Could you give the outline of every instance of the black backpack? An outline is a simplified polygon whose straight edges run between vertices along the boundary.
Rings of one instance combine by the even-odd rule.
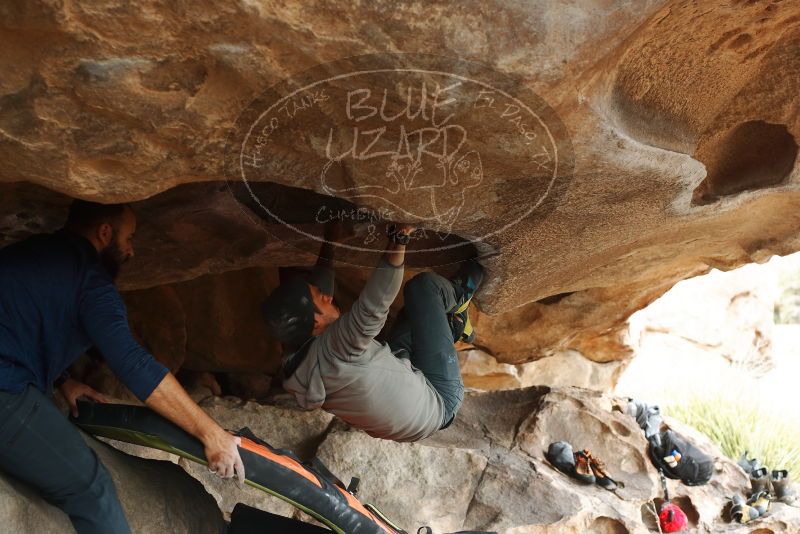
[[[713,459],[687,440],[687,439],[671,430],[667,430],[651,438],[649,445],[649,455],[656,468],[662,470],[666,476],[672,479],[678,479],[688,486],[697,486],[705,484],[711,479],[714,469],[714,463]],[[671,455],[676,450],[680,455],[680,459],[674,468],[663,459]]]

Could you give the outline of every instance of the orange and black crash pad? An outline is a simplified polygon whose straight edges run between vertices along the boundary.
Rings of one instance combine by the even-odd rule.
[[[312,516],[337,534],[406,534],[403,530],[395,526],[370,504],[363,504],[319,462],[304,463],[290,451],[273,448],[253,435],[248,429],[233,433],[241,437],[240,454],[245,467],[246,483],[281,499]],[[172,423],[146,407],[115,404],[103,404],[79,401],[79,416],[71,420],[89,434],[163,450],[202,464],[207,464],[201,442]]]

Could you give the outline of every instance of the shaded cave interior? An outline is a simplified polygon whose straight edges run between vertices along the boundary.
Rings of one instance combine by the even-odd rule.
[[[335,299],[344,310],[352,305],[386,245],[385,227],[393,221],[383,220],[375,210],[311,191],[272,183],[249,184],[248,188],[225,182],[208,182],[182,185],[145,200],[131,203],[138,219],[135,257],[124,267],[118,284],[127,306],[131,329],[145,348],[186,382],[209,381],[204,375],[211,373],[217,382],[208,386],[217,393],[256,398],[279,387],[280,345],[266,334],[261,315],[261,303],[282,278],[312,268],[320,249],[326,222],[338,217],[345,225],[345,244],[362,244],[370,232],[380,236],[367,246],[333,251],[337,274]],[[54,231],[63,225],[72,198],[29,183],[0,184],[0,247],[34,234]],[[423,269],[431,269],[445,276],[454,275],[460,261],[477,256],[476,247],[455,234],[423,233],[415,245],[426,252],[407,255],[406,280]],[[74,368],[76,375],[121,397],[132,398],[102,364],[102,355],[90,351]],[[402,303],[401,291],[384,332],[388,330]]]
[[[727,131],[717,139],[713,140],[699,150],[697,157],[707,166],[707,176],[694,191],[692,201],[693,205],[704,205],[713,203],[723,197],[729,197],[743,192],[780,185],[786,181],[792,173],[798,153],[798,143],[785,125],[771,123],[759,120],[741,123]]]

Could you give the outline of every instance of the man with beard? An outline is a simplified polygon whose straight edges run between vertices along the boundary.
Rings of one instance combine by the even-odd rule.
[[[66,512],[78,533],[128,534],[130,530],[112,480],[92,449],[84,442],[76,428],[56,409],[50,398],[54,384],[60,388],[73,413],[77,413],[76,399],[83,397],[103,402],[102,394],[68,377],[65,370],[92,345],[99,349],[111,369],[132,392],[148,406],[202,441],[210,470],[227,479],[237,473],[241,482],[245,474],[237,446],[240,440],[225,431],[193,402],[174,377],[133,339],[128,326],[125,305],[113,282],[121,264],[133,256],[132,240],[136,227],[136,216],[128,205],[104,205],[78,200],[72,204],[65,228],[52,234],[34,236],[0,250],[0,469],[36,488],[47,501]]]

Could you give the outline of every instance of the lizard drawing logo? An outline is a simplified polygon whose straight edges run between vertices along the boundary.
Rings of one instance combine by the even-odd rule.
[[[524,221],[540,220],[558,205],[574,170],[574,156],[568,132],[553,109],[531,91],[528,79],[502,73],[484,65],[456,58],[419,54],[374,54],[344,58],[303,71],[266,90],[241,113],[229,137],[225,170],[230,173],[229,187],[238,201],[264,222],[264,228],[278,238],[313,250],[323,238],[317,228],[332,219],[362,223],[355,239],[335,245],[352,252],[355,261],[366,262],[372,253],[380,253],[386,227],[397,221],[410,223],[424,231],[419,243],[407,253],[439,261],[457,248],[478,246],[494,247],[503,239],[499,236]]]
[[[459,125],[448,125],[440,128],[427,127],[407,132],[402,127],[396,151],[392,152],[382,152],[377,155],[353,150],[328,160],[320,172],[320,183],[327,194],[347,198],[354,201],[378,201],[389,205],[393,211],[408,219],[440,229],[440,236],[448,236],[467,201],[468,190],[478,187],[484,180],[483,167],[479,151],[475,149],[464,150],[467,139],[466,130]],[[385,163],[381,181],[355,184],[342,183],[341,176],[347,172],[347,156],[362,161],[378,157]],[[407,202],[402,204],[401,199],[407,199],[409,194],[414,194],[416,211],[410,211]]]

